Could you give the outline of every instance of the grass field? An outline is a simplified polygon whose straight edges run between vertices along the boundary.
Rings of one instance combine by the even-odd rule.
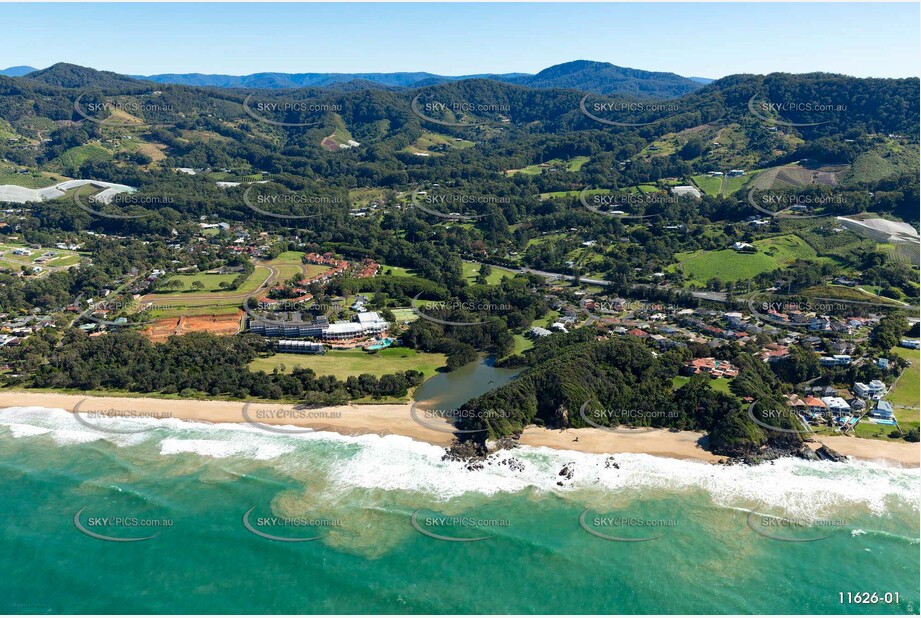
[[[269,265],[277,269],[279,273],[278,278],[279,281],[287,281],[292,277],[304,272],[304,265],[302,261],[304,253],[299,251],[286,251],[267,263]],[[324,272],[326,267],[315,265],[310,266],[316,266],[319,272]]]
[[[921,364],[921,353],[917,350],[912,350],[904,348],[894,348],[890,353],[899,356],[911,362],[911,366],[906,369],[887,398],[895,406],[904,406],[913,408],[914,419],[917,423],[921,402],[919,398],[919,384],[921,384],[921,372],[919,368]],[[896,413],[897,418],[901,421],[906,411],[901,411]]]
[[[360,350],[332,350],[323,355],[295,354],[277,354],[267,358],[257,358],[249,364],[250,370],[271,373],[276,367],[288,374],[296,367],[313,369],[318,375],[331,375],[342,380],[350,376],[356,376],[367,373],[377,376],[410,370],[421,371],[427,378],[436,374],[436,370],[445,364],[445,356],[441,354],[423,353],[406,348],[388,348],[373,354]]]
[[[894,300],[865,293],[856,288],[836,285],[823,285],[819,286],[813,286],[804,290],[804,294],[818,297],[867,302],[877,302],[883,304],[896,305],[900,304]]]
[[[748,174],[732,177],[726,177],[725,184],[723,191],[723,196],[729,196],[743,188],[751,178]]]
[[[383,264],[381,266],[380,273],[381,275],[396,276],[403,276],[410,277],[414,276],[411,270],[401,267]]]
[[[578,156],[565,161],[560,159],[552,159],[541,164],[530,165],[520,169],[507,170],[505,174],[510,175],[519,173],[526,175],[539,175],[550,169],[550,167],[562,168],[568,171],[579,171],[591,158],[587,156]]]
[[[705,193],[713,197],[719,196],[722,185],[722,177],[714,177],[707,175],[697,175],[690,178],[698,188]]]
[[[392,308],[391,310],[397,322],[411,322],[419,319],[418,314],[410,308]]]
[[[233,312],[240,308],[245,297],[257,290],[270,273],[269,269],[260,266],[255,269],[253,273],[238,289],[226,291],[218,289],[214,292],[214,286],[218,285],[222,279],[232,281],[236,275],[211,275],[197,274],[181,275],[175,278],[180,279],[184,284],[183,290],[177,292],[165,291],[145,296],[141,302],[145,304],[152,303],[151,312],[156,319],[184,315],[204,315],[211,314],[220,315]],[[202,290],[190,290],[189,285],[198,278],[207,286]]]
[[[822,260],[828,258],[818,258],[814,250],[796,235],[790,234],[759,240],[753,243],[758,250],[755,254],[740,253],[730,249],[706,252],[682,253],[675,254],[680,264],[668,266],[668,270],[675,271],[680,265],[689,283],[702,286],[711,278],[715,277],[727,282],[749,279],[759,274],[777,269],[798,258],[805,259]]]
[[[157,292],[158,295],[180,295],[184,293],[197,293],[222,292],[225,290],[219,286],[223,283],[229,284],[236,278],[237,274],[216,274],[196,273],[194,274],[184,274],[170,277],[169,281],[176,281],[182,284],[183,287],[175,290],[169,289],[162,289]],[[193,286],[196,281],[200,283],[204,286],[196,290]]]
[[[410,145],[403,149],[404,152],[440,154],[439,149],[450,150],[456,150],[469,148],[475,145],[474,142],[462,139],[458,140],[449,136],[432,132],[425,132]],[[433,146],[436,150],[430,150]]]
[[[515,277],[515,272],[496,266],[491,266],[492,271],[487,278],[487,284],[492,285],[498,284],[504,276],[511,278]],[[481,268],[479,264],[464,261],[463,264],[463,273],[468,282],[473,284]]]
[[[730,380],[726,378],[716,378],[710,380],[709,384],[710,388],[718,392],[727,394],[731,394],[729,387]],[[690,380],[690,376],[677,376],[672,379],[672,388],[677,389],[688,383]]]

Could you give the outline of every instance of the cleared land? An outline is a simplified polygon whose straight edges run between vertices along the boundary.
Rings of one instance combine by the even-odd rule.
[[[176,318],[167,318],[158,320],[146,328],[143,333],[155,343],[166,341],[171,335],[180,335],[192,332],[208,332],[219,335],[233,335],[239,332],[243,313],[240,309],[235,312],[221,315],[207,315],[183,316]]]
[[[749,279],[759,274],[780,268],[798,258],[803,259],[822,260],[828,258],[818,258],[814,250],[804,241],[796,235],[790,234],[756,241],[752,243],[759,251],[755,254],[741,253],[731,249],[675,254],[678,264],[669,265],[668,270],[674,271],[680,268],[687,278],[687,283],[703,286],[710,278],[718,278],[726,282]]]
[[[332,350],[323,355],[295,354],[282,353],[265,358],[255,359],[249,366],[251,370],[270,373],[276,368],[288,374],[296,367],[313,369],[318,375],[331,375],[342,380],[352,376],[367,374],[378,376],[410,370],[421,371],[427,378],[435,375],[438,368],[444,366],[446,357],[442,354],[423,353],[406,348],[388,348],[375,353],[369,353],[362,350]]]
[[[270,269],[259,265],[238,290],[206,292],[208,291],[190,291],[186,289],[176,292],[164,291],[144,296],[139,302],[144,306],[150,306],[152,318],[161,318],[198,315],[225,315],[236,312],[241,306],[245,298],[257,290],[270,275]],[[199,275],[180,275],[188,285]],[[229,277],[231,281],[237,275],[215,275],[221,277]]]
[[[516,273],[510,270],[496,266],[491,266],[492,271],[487,277],[487,284],[493,285],[497,284],[505,277],[513,278]],[[463,273],[465,278],[473,285],[480,271],[481,266],[479,264],[465,261],[463,264]]]

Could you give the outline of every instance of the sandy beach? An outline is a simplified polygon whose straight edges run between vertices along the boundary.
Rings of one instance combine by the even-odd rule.
[[[249,423],[255,426],[296,426],[348,435],[399,435],[441,446],[448,446],[454,439],[450,424],[443,419],[418,416],[420,422],[414,419],[411,403],[352,405],[312,408],[287,404],[244,404],[240,402],[179,400],[136,397],[104,397],[42,392],[0,391],[0,408],[34,406],[80,412],[82,418],[92,421],[93,417],[167,418],[210,423]],[[522,434],[520,444],[598,454],[643,453],[655,456],[715,463],[724,458],[706,451],[706,437],[699,432],[657,430],[619,431],[615,432],[592,428],[557,430],[529,427]],[[917,444],[835,436],[821,438],[824,444],[844,455],[866,460],[880,460],[910,467],[921,466],[921,447]],[[811,443],[813,449],[822,445]]]

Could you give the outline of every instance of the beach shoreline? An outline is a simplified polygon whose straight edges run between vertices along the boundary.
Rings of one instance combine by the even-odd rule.
[[[84,420],[102,417],[173,419],[193,422],[218,423],[248,423],[265,431],[279,434],[292,433],[290,427],[334,432],[343,435],[398,435],[447,448],[454,440],[451,424],[441,418],[414,419],[412,404],[371,404],[313,407],[290,404],[255,403],[209,400],[162,399],[147,397],[106,397],[47,392],[6,391],[0,391],[0,408],[33,407],[60,409],[73,413],[78,410]],[[706,436],[700,432],[660,430],[610,431],[593,428],[553,430],[532,426],[524,430],[518,442],[523,445],[598,454],[640,453],[658,457],[715,463],[728,458],[706,451]],[[889,442],[845,436],[823,436],[820,441],[837,452],[862,460],[881,461],[906,467],[921,467],[921,448],[918,444]],[[814,450],[822,445],[817,441],[809,444]]]

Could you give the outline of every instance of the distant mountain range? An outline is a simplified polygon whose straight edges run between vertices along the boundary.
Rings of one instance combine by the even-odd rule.
[[[146,76],[128,76],[104,71],[98,72],[107,76],[106,81],[143,80],[157,83],[207,87],[258,89],[279,89],[313,87],[349,90],[372,87],[389,89],[416,88],[469,79],[484,79],[536,88],[566,88],[602,94],[620,94],[648,98],[675,98],[695,91],[714,80],[703,78],[687,78],[672,73],[656,72],[620,67],[604,62],[578,60],[549,67],[534,75],[521,73],[446,76],[423,72],[368,73],[257,73],[243,76],[198,74],[161,74]],[[0,70],[0,75],[23,76],[63,87],[78,87],[81,79],[79,66],[59,63],[41,71],[24,66]]]
[[[33,67],[27,66],[15,66],[0,70],[0,75],[11,77],[17,77],[26,75],[33,72],[37,70]]]

